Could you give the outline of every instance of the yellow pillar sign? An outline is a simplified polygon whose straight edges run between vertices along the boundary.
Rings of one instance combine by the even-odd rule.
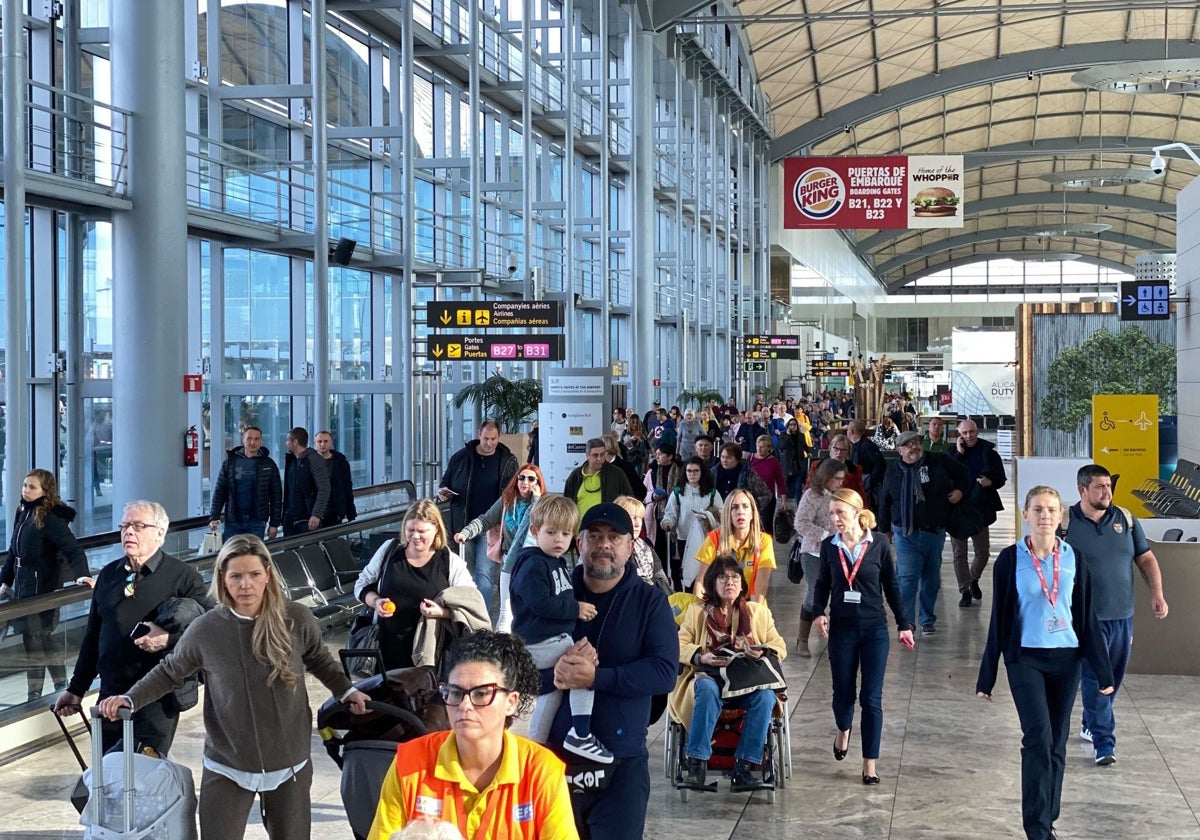
[[[1113,503],[1130,509],[1135,515],[1144,516],[1151,515],[1132,493],[1144,480],[1159,476],[1159,430],[1158,399],[1157,395],[1094,395],[1092,399],[1092,459],[1119,479]]]

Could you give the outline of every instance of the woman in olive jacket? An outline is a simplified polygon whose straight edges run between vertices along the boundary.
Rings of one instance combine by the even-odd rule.
[[[15,515],[8,557],[0,573],[0,595],[24,598],[55,591],[62,583],[59,561],[60,553],[65,557],[77,582],[91,582],[86,557],[68,526],[77,514],[59,498],[53,473],[36,468],[25,477],[22,487],[22,498]],[[58,624],[58,610],[52,609],[21,618],[12,623],[21,634],[28,664],[27,673],[28,700],[36,700],[42,696],[44,673],[48,668],[56,693],[65,690],[67,682],[63,652],[63,636],[54,634]]]

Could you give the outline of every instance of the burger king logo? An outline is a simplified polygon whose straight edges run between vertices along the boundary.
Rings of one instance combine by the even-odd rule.
[[[845,203],[846,191],[845,184],[838,173],[825,167],[814,167],[803,172],[796,180],[793,187],[793,200],[796,207],[807,218],[818,221],[829,219],[839,212]]]

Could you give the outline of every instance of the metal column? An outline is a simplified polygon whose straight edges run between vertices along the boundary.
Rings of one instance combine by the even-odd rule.
[[[27,115],[25,96],[27,69],[24,50],[25,28],[24,3],[19,0],[3,0],[2,66],[3,70],[4,211],[4,236],[7,345],[5,349],[5,373],[6,469],[5,495],[11,508],[20,496],[20,489],[29,468],[29,361],[26,340],[28,333],[27,309],[25,195],[26,139],[25,122]]]
[[[633,381],[631,405],[648,406],[654,399],[650,376],[645,372],[657,356],[655,344],[655,237],[656,233],[654,187],[654,34],[634,25],[630,35],[632,56],[630,92],[633,142],[633,193],[631,221],[633,248],[632,285],[633,339],[632,361],[635,369],[644,372]]]
[[[181,338],[187,325],[187,220],[184,140],[183,5],[159,0],[114,0],[112,7],[112,83],[114,104],[133,112],[129,125],[127,161],[132,210],[113,213],[113,309],[117,327],[113,339],[113,516],[120,517],[122,504],[132,499],[152,499],[162,504],[173,517],[187,513],[187,473],[181,454],[188,418],[183,382],[187,349]]]
[[[314,240],[313,269],[313,388],[312,433],[327,428],[329,407],[329,264],[327,98],[325,0],[311,0],[311,50],[313,173],[313,236]]]
[[[65,217],[66,277],[65,307],[66,313],[65,349],[66,353],[65,387],[66,407],[66,439],[63,443],[68,454],[64,464],[64,480],[60,482],[60,495],[82,511],[85,489],[84,470],[79,467],[84,461],[84,431],[85,425],[83,391],[84,372],[82,368],[84,336],[83,253],[85,242],[83,221],[78,213],[67,213]],[[80,15],[80,0],[66,0],[64,5],[62,58],[64,86],[67,93],[80,94],[82,87],[82,71],[79,39]],[[82,162],[82,150],[77,138],[69,137],[68,142],[68,171],[77,172]],[[77,116],[78,100],[67,96],[65,106],[72,117]]]

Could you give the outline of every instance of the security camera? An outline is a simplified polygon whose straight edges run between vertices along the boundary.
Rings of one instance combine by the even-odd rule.
[[[1031,81],[1033,80],[1035,75],[1033,70],[1028,70],[1027,73],[1027,79]]]
[[[509,254],[506,268],[507,272],[510,277],[516,275],[518,269],[517,262],[517,258],[515,254]]]
[[[1161,174],[1165,171],[1166,165],[1165,161],[1161,154],[1156,153],[1149,165],[1151,170],[1156,176]]]

